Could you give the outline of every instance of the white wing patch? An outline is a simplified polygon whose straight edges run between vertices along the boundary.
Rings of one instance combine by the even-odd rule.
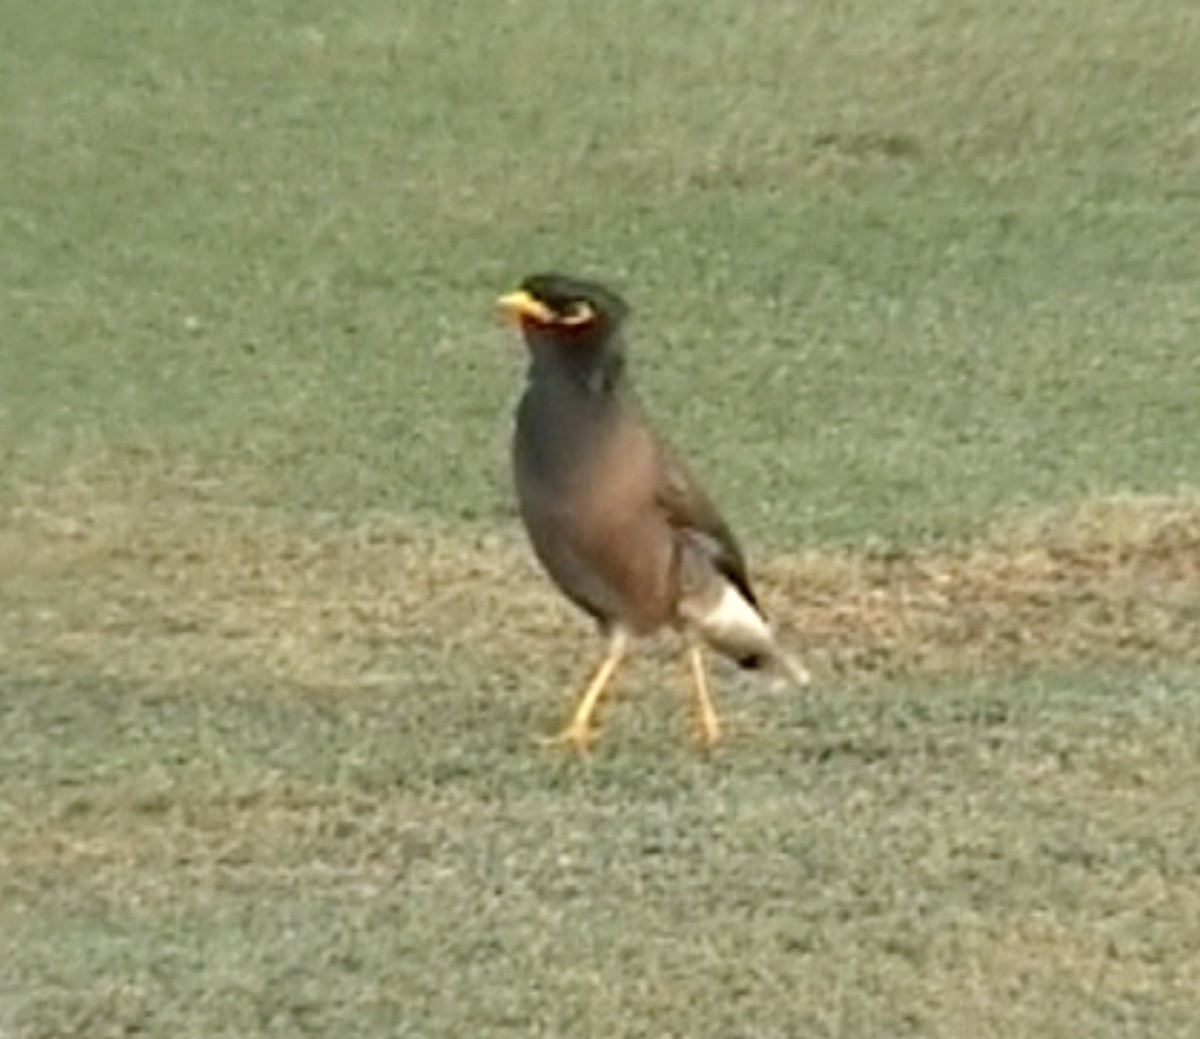
[[[756,654],[775,655],[774,637],[766,621],[750,602],[731,583],[723,582],[719,596],[710,604],[695,604],[689,611],[689,618],[703,637],[719,650],[738,656]]]
[[[759,657],[769,660],[800,689],[811,684],[811,675],[803,665],[779,646],[767,621],[732,583],[722,579],[718,588],[709,587],[704,595],[685,599],[679,608],[684,620],[716,650],[735,659]]]

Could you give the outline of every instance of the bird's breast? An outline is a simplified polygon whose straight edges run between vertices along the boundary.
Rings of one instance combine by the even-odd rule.
[[[634,416],[616,409],[565,416],[554,409],[559,402],[544,403],[527,397],[519,410],[514,442],[514,473],[521,513],[537,555],[561,588],[596,614],[624,622],[636,630],[651,630],[669,618],[674,604],[673,535],[656,504],[658,449],[648,430]]]

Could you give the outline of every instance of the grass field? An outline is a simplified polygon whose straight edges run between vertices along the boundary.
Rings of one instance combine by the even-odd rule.
[[[0,26],[0,1037],[203,1036],[1194,1037],[1200,973],[1200,9],[1189,0],[614,3],[157,0],[7,0]],[[490,302],[524,273],[550,266],[610,279],[635,303],[634,358],[643,394],[744,535],[768,605],[819,679],[808,697],[718,669],[730,740],[709,757],[689,743],[684,673],[670,644],[652,646],[626,673],[587,760],[544,750],[534,738],[560,724],[595,646],[590,630],[546,586],[521,542],[507,480],[507,432],[524,359]]]

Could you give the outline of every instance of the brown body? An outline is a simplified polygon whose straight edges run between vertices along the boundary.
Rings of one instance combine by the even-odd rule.
[[[679,553],[674,534],[659,503],[658,445],[643,425],[627,422],[607,423],[579,448],[576,465],[561,471],[538,471],[529,465],[529,452],[515,450],[516,483],[522,515],[538,558],[565,594],[605,626],[620,620],[633,634],[646,635],[674,621],[679,594]]]

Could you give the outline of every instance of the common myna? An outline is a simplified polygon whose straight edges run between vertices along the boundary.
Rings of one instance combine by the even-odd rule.
[[[800,686],[809,683],[808,672],[779,648],[751,587],[744,555],[728,525],[677,455],[650,425],[630,390],[621,328],[630,308],[619,295],[597,284],[553,273],[527,277],[516,290],[500,298],[499,305],[521,328],[529,351],[527,382],[517,410],[512,456],[519,508],[536,556],[564,594],[595,619],[609,640],[607,652],[560,738],[580,748],[588,744],[592,714],[628,650],[629,640],[669,626],[684,632],[705,745],[718,740],[721,726],[711,699],[701,645],[706,643],[748,669],[775,663]]]

